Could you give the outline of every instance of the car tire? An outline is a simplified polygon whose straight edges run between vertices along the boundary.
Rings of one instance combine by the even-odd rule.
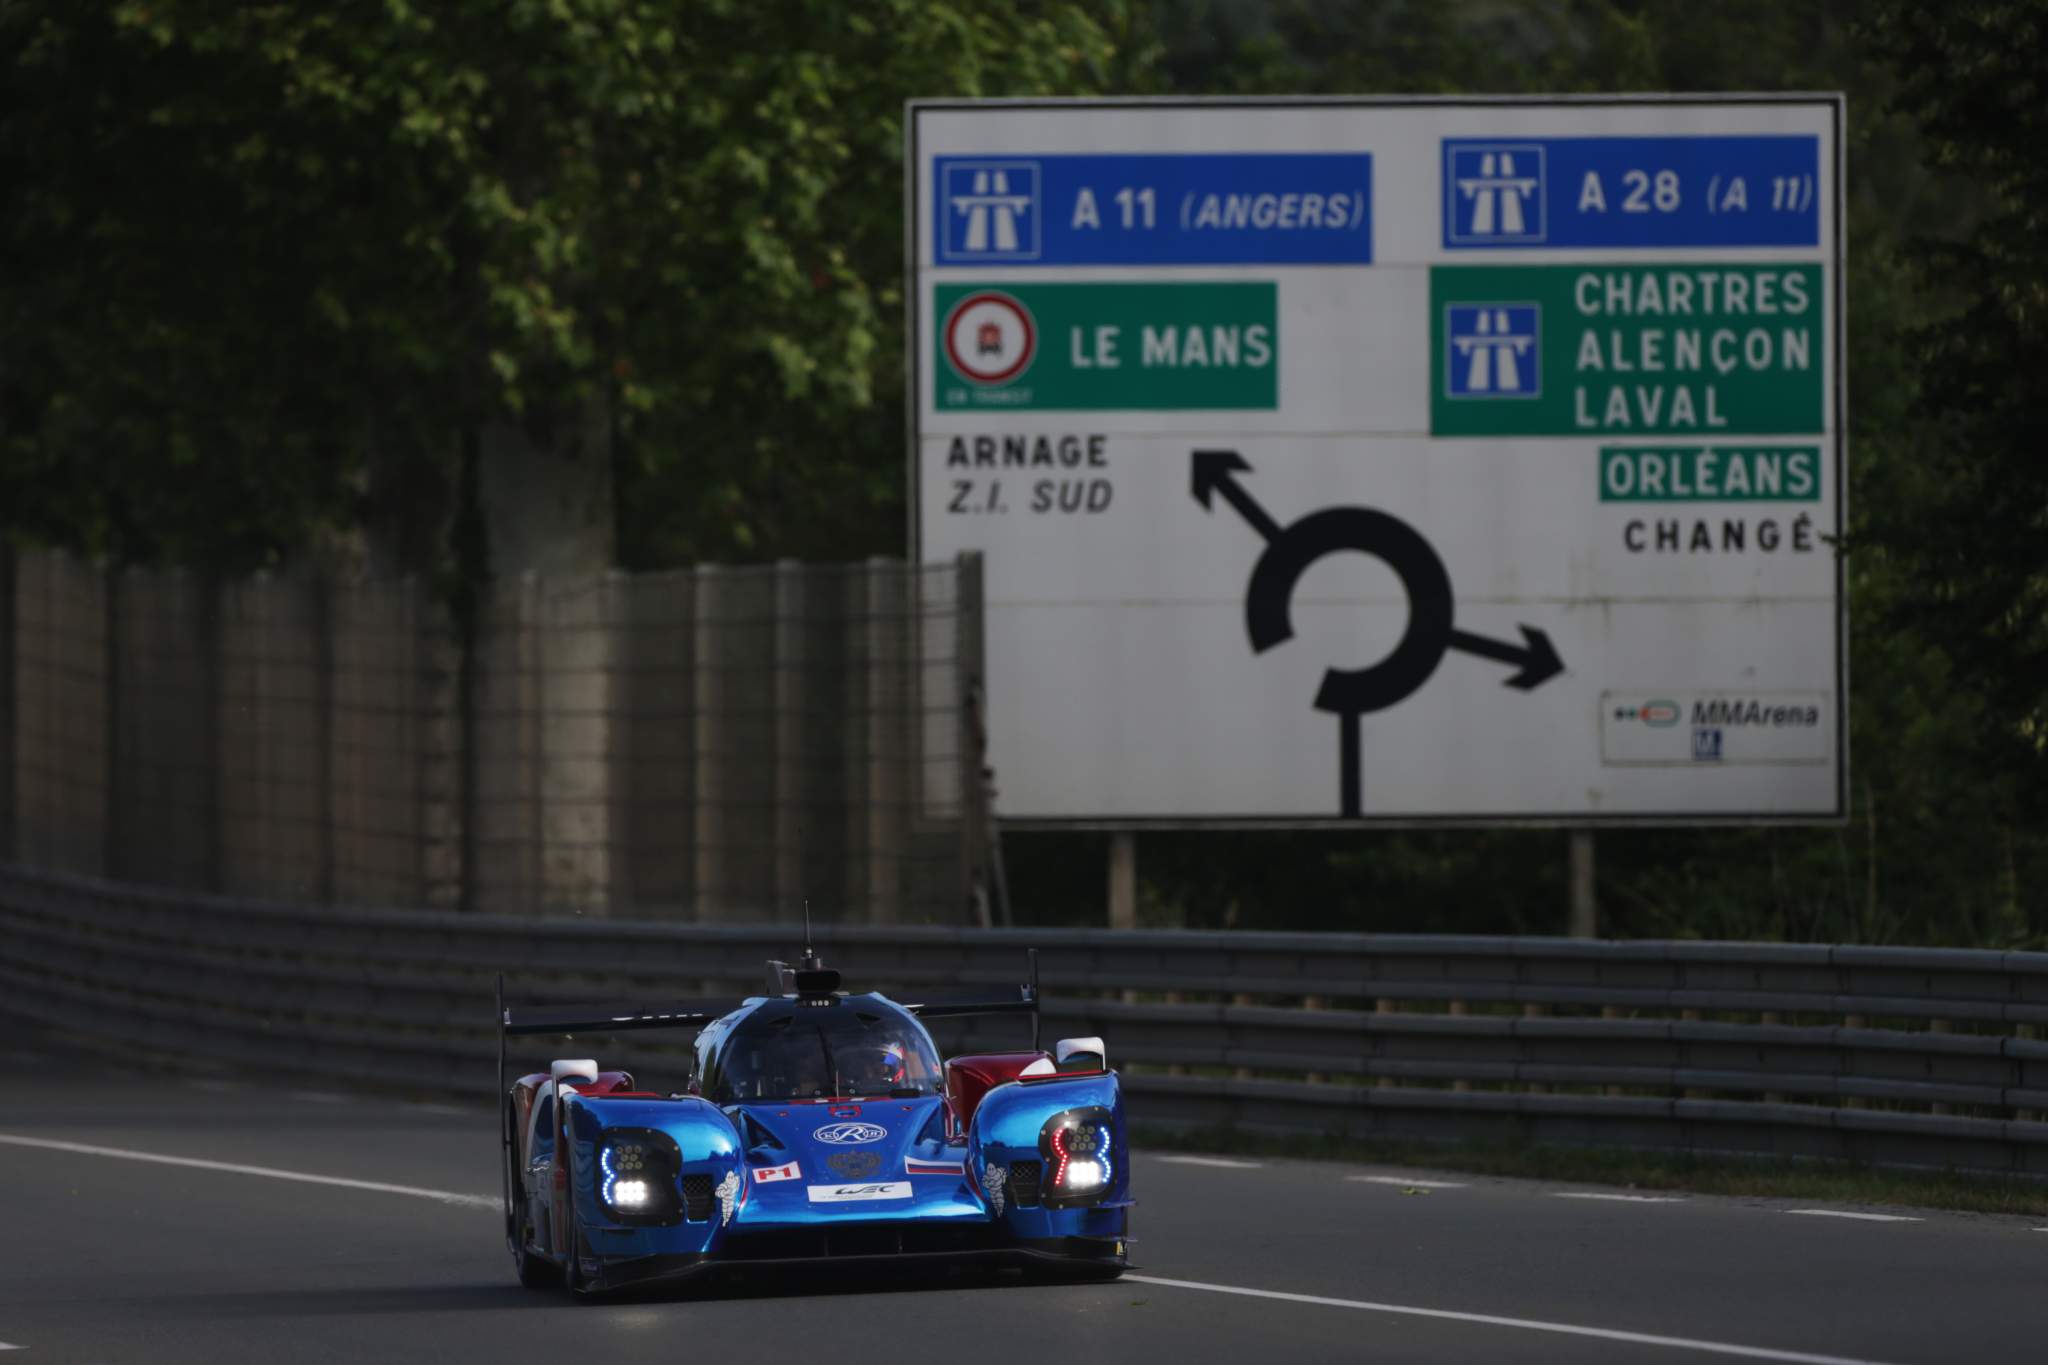
[[[516,1149],[508,1149],[508,1187],[511,1191],[512,1213],[508,1239],[518,1279],[522,1286],[532,1289],[552,1288],[561,1284],[561,1275],[558,1267],[533,1252],[527,1244],[526,1200],[522,1181],[516,1167]]]
[[[543,1289],[556,1287],[562,1281],[558,1267],[544,1260],[522,1244],[514,1253],[515,1266],[520,1284],[531,1289]]]

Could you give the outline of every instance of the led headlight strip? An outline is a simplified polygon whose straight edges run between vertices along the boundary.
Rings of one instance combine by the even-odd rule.
[[[1109,1192],[1115,1176],[1113,1119],[1109,1110],[1099,1106],[1060,1112],[1046,1121],[1041,1130],[1040,1143],[1049,1176],[1042,1196],[1047,1204],[1085,1204],[1097,1202]]]
[[[637,1146],[620,1146],[606,1145],[601,1152],[600,1163],[604,1178],[602,1192],[604,1202],[622,1210],[644,1210],[650,1201],[651,1188],[643,1173],[646,1165],[644,1150]]]
[[[674,1190],[680,1155],[666,1135],[650,1130],[607,1130],[599,1144],[600,1200],[613,1217],[628,1223],[673,1223],[683,1215]]]
[[[1108,1184],[1112,1171],[1110,1130],[1104,1125],[1091,1122],[1053,1130],[1051,1143],[1056,1159],[1053,1189],[1077,1193],[1098,1189]]]

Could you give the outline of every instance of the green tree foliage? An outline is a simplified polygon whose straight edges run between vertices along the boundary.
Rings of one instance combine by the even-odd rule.
[[[1895,583],[1888,624],[1936,645],[1983,705],[1966,732],[1973,769],[2008,787],[2038,815],[2048,811],[2048,388],[2048,205],[2048,5],[1890,3],[1868,15],[1863,31],[1898,73],[1897,106],[1919,126],[1931,161],[1950,184],[1969,187],[1982,208],[1967,232],[1920,237],[1912,245],[1916,276],[1939,311],[1907,331],[1905,355],[1918,380],[1911,423],[1876,495],[1889,515],[1872,514],[1862,549]]]
[[[902,99],[920,95],[1846,90],[1848,97],[1854,815],[1840,830],[1615,831],[1600,839],[1603,923],[1615,933],[2019,944],[2048,940],[2046,458],[2048,175],[2041,167],[2044,0],[1101,0],[997,5],[976,0],[118,0],[9,0],[0,6],[0,241],[0,532],[131,558],[241,568],[291,557],[326,528],[379,527],[414,565],[482,555],[460,523],[462,453],[487,423],[519,422],[537,444],[611,460],[626,564],[901,552],[904,465]],[[1564,836],[1515,831],[1144,837],[1145,913],[1157,922],[1315,928],[1552,932],[1564,923]],[[1097,919],[1103,890],[1100,835],[1012,836],[1017,900],[1029,917]]]
[[[13,0],[0,13],[0,163],[13,190],[1,212],[10,258],[0,289],[4,520],[15,532],[135,559],[170,558],[241,568],[289,553],[317,526],[385,516],[435,526],[446,520],[462,436],[495,419],[519,421],[544,448],[572,445],[596,412],[613,431],[638,559],[794,545],[792,526],[820,549],[897,496],[898,480],[873,461],[899,396],[901,100],[907,96],[1093,89],[1111,53],[1100,27],[1077,7],[817,0],[479,0],[326,4],[209,0]],[[358,507],[370,455],[378,468],[383,506]]]

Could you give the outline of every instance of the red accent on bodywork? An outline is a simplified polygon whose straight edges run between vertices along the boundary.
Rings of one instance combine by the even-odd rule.
[[[514,1149],[518,1165],[523,1168],[527,1160],[526,1138],[533,1105],[538,1091],[549,1079],[545,1074],[531,1074],[520,1078],[512,1088]]]
[[[948,1059],[945,1065],[947,1102],[954,1133],[964,1133],[982,1097],[993,1087],[1018,1079],[1023,1068],[1050,1055],[1042,1051],[969,1055]]]
[[[580,1095],[598,1097],[633,1092],[634,1080],[631,1073],[623,1071],[601,1071],[593,1081],[566,1078],[563,1083]]]

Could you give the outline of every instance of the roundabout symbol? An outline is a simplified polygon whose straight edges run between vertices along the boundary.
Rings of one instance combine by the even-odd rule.
[[[1520,625],[1524,643],[1518,646],[1455,629],[1453,588],[1445,566],[1427,540],[1410,525],[1387,513],[1367,507],[1332,507],[1310,513],[1282,528],[1235,478],[1252,467],[1233,450],[1197,450],[1192,457],[1192,495],[1206,509],[1219,493],[1267,543],[1252,571],[1246,594],[1246,627],[1254,652],[1260,654],[1293,638],[1292,598],[1300,578],[1313,564],[1331,553],[1358,552],[1378,558],[1400,578],[1410,606],[1407,629],[1391,653],[1375,664],[1357,669],[1328,668],[1317,693],[1314,708],[1338,715],[1340,722],[1340,813],[1346,817],[1362,816],[1360,716],[1393,706],[1420,689],[1451,649],[1518,666],[1504,685],[1527,691],[1559,674],[1564,666],[1544,630]]]

